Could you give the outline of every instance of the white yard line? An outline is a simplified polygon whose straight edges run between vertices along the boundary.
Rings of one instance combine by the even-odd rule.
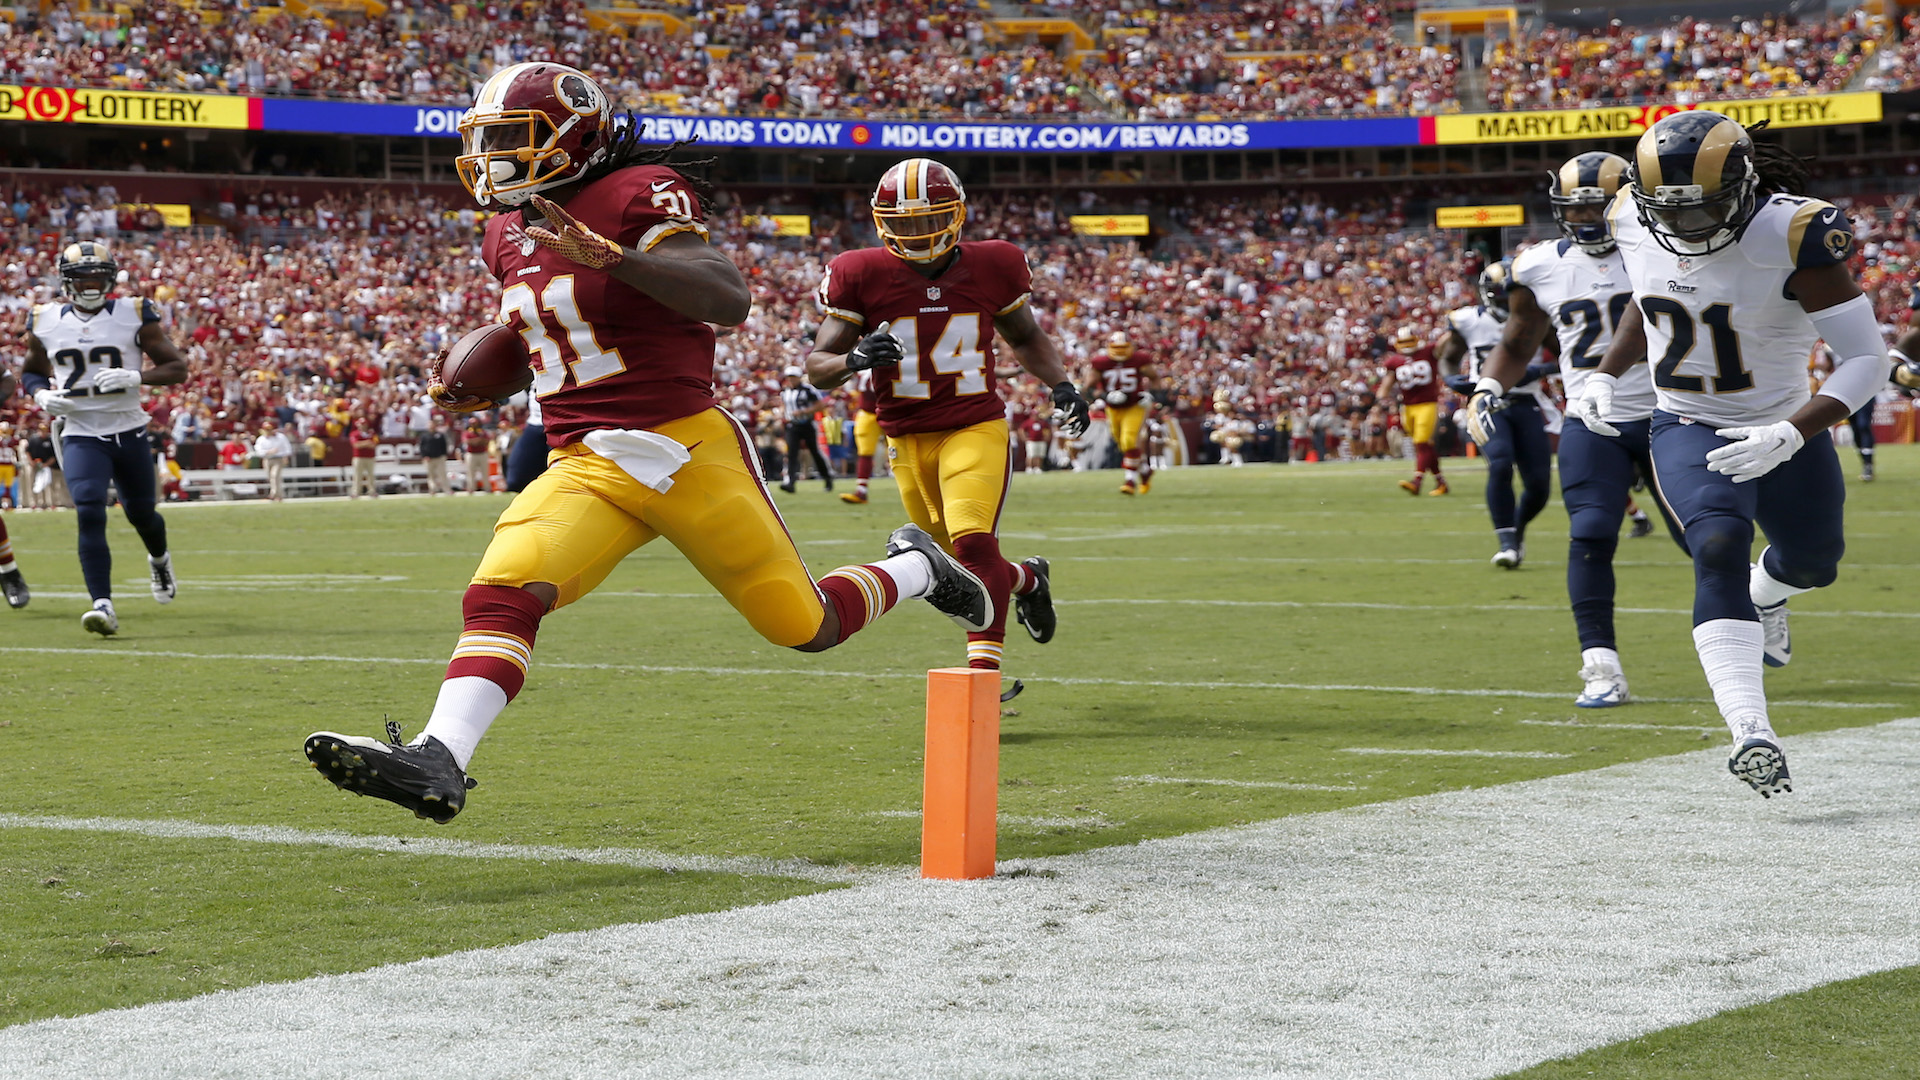
[[[1175,778],[1148,774],[1144,775],[1115,777],[1115,782],[1167,785],[1221,786],[1241,788],[1340,792],[1361,790],[1354,785],[1330,785],[1282,781],[1255,781],[1217,778]]]
[[[1352,747],[1342,748],[1337,752],[1362,755],[1391,756],[1426,756],[1533,759],[1562,759],[1574,756],[1569,753],[1541,751],[1512,751],[1472,749],[1407,748]]]
[[[1513,689],[1452,688],[1358,684],[1313,684],[1258,681],[1206,680],[1151,680],[1058,676],[1030,672],[1022,677],[1036,683],[1157,688],[1319,692],[1357,692],[1486,698],[1567,699],[1567,693]],[[326,663],[443,666],[448,661],[436,658],[373,657],[320,654],[206,653],[170,650],[123,649],[104,642],[96,647],[0,646],[0,654],[82,655],[95,658],[154,658],[253,663]],[[728,676],[799,676],[823,678],[924,680],[923,672],[853,672],[811,668],[755,668],[712,666],[585,663],[536,660],[533,666],[567,670],[597,670]],[[1770,702],[1776,707],[1897,710],[1910,707],[1899,703],[1783,699]],[[1634,697],[1636,702],[1671,704],[1711,704],[1711,697]]]
[[[1113,1077],[1453,1080],[1487,1077],[1838,980],[1920,962],[1920,913],[1910,887],[1920,865],[1920,719],[1790,738],[1797,792],[1765,802],[1726,775],[1723,748],[1494,788],[1455,792],[1016,864],[990,882],[924,882],[903,876],[756,907],[562,935],[508,947],[0,1030],[0,1075],[37,1080],[412,1077],[674,1078]]]
[[[598,848],[590,849],[543,845],[480,843],[434,837],[403,837],[312,831],[273,826],[217,825],[166,819],[77,818],[0,813],[0,829],[13,828],[129,834],[162,839],[211,839],[293,846],[310,846],[463,858],[592,863],[668,870],[798,878],[816,882],[841,883],[870,879],[875,873],[850,867],[830,868],[803,860],[677,854],[647,849]]]

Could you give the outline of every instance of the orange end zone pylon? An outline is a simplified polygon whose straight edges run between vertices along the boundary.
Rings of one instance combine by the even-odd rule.
[[[995,873],[999,718],[1001,677],[999,671],[968,668],[930,669],[928,682],[922,849],[922,878],[959,879],[988,878]]]

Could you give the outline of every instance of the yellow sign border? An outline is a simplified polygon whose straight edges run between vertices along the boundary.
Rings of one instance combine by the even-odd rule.
[[[1584,109],[1461,114],[1434,117],[1434,143],[1442,145],[1638,137],[1654,123],[1673,113],[1698,109],[1720,112],[1747,126],[1768,119],[1774,128],[1801,127],[1878,122],[1883,116],[1881,93],[1851,93],[1847,94],[1781,96],[1706,102],[1697,105],[1605,106]]]
[[[1435,228],[1475,228],[1517,226],[1526,224],[1526,207],[1521,204],[1496,204],[1492,205],[1450,206],[1435,208]]]

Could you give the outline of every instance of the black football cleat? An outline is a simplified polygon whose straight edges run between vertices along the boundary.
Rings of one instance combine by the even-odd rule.
[[[1036,555],[1022,561],[1021,565],[1035,577],[1036,585],[1028,594],[1015,597],[1015,613],[1018,620],[1035,642],[1045,644],[1053,638],[1056,627],[1056,617],[1050,592],[1049,561]]]
[[[985,631],[993,623],[993,607],[982,582],[968,569],[938,545],[928,533],[911,523],[895,530],[888,538],[885,550],[890,558],[916,551],[926,557],[932,572],[933,586],[924,599],[959,625],[971,632]]]
[[[307,737],[304,751],[316,769],[340,789],[359,795],[381,798],[413,811],[417,817],[447,824],[463,809],[465,793],[478,783],[463,773],[447,746],[431,736],[418,745],[402,745],[398,723],[388,722],[388,742],[321,731]]]
[[[20,571],[16,569],[0,574],[0,593],[3,593],[8,606],[15,609],[27,607],[31,599],[29,589]]]

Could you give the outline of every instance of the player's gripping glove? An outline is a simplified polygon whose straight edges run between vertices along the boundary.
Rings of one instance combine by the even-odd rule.
[[[1730,476],[1738,483],[1756,479],[1768,473],[1794,456],[1804,444],[1805,436],[1789,421],[1781,421],[1770,425],[1755,427],[1733,427],[1716,430],[1716,435],[1733,441],[1708,452],[1706,459],[1709,470]]]
[[[1087,430],[1090,423],[1090,413],[1088,404],[1071,381],[1064,381],[1053,387],[1051,396],[1054,407],[1052,419],[1061,432],[1071,439],[1081,437]]]
[[[845,358],[846,366],[849,371],[857,372],[900,363],[904,358],[904,346],[890,331],[890,321],[882,323],[858,342]]]
[[[140,372],[129,368],[109,368],[95,373],[92,384],[97,393],[114,393],[134,389],[141,385],[142,380]]]
[[[1499,381],[1490,377],[1484,377],[1475,384],[1468,406],[1466,426],[1469,435],[1477,446],[1485,447],[1494,434],[1493,416],[1508,405],[1504,390]]]
[[[1591,432],[1608,437],[1618,437],[1619,431],[1603,419],[1611,409],[1617,383],[1617,377],[1596,371],[1588,378],[1582,395],[1577,401],[1570,404],[1569,415],[1578,420]]]
[[[604,271],[618,265],[625,259],[625,252],[620,245],[579,222],[557,205],[537,194],[530,200],[553,229],[537,226],[528,227],[525,231],[529,238],[579,264]]]
[[[1920,361],[1907,357],[1897,349],[1891,349],[1890,354],[1895,363],[1890,376],[1893,382],[1906,389],[1920,391]]]
[[[65,391],[48,388],[36,391],[33,396],[35,402],[38,407],[52,416],[63,417],[71,415],[75,410],[74,403],[67,399]]]
[[[442,366],[448,354],[444,349],[434,360],[431,366],[427,394],[433,402],[445,411],[457,413],[478,412],[494,407],[496,403],[483,397],[456,394],[442,380]]]

